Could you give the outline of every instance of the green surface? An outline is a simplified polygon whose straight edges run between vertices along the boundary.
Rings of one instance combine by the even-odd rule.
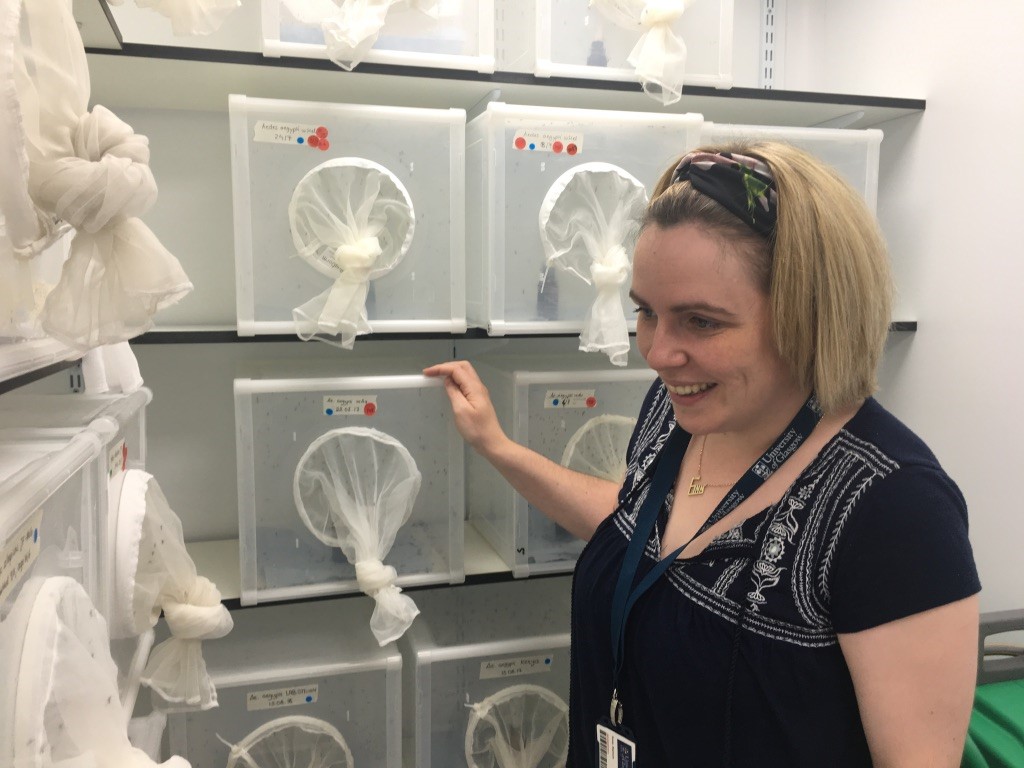
[[[980,686],[976,690],[975,700],[962,762],[962,768],[1024,768],[1024,679]]]

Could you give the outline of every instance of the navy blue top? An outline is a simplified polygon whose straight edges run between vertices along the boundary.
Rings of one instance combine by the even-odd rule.
[[[875,400],[869,398],[842,430],[830,440],[779,501],[716,539],[696,558],[676,561],[636,604],[627,621],[624,669],[618,690],[625,709],[624,726],[631,730],[637,744],[638,768],[723,765],[728,741],[734,766],[871,766],[850,674],[836,634],[859,631],[973,595],[981,589],[967,534],[967,515],[964,497],[923,442]],[[569,768],[596,768],[596,721],[607,716],[611,693],[610,606],[622,558],[653,473],[652,463],[676,423],[664,386],[657,381],[647,396],[628,450],[626,479],[619,497],[620,507],[600,525],[579,558],[573,581],[571,652]],[[660,539],[673,500],[670,492],[639,568],[638,579],[653,567],[661,551]]]

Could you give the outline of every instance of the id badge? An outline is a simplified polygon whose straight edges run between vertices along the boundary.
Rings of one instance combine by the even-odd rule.
[[[636,760],[636,744],[621,734],[602,724],[597,724],[596,730],[598,749],[598,761],[597,768],[633,768]]]

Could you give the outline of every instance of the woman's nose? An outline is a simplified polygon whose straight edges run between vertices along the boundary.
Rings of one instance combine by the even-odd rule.
[[[650,333],[646,351],[641,344],[640,336],[638,331],[638,346],[644,354],[648,366],[655,370],[661,370],[678,367],[685,365],[688,360],[688,355],[681,339],[664,328],[664,324],[660,323]]]

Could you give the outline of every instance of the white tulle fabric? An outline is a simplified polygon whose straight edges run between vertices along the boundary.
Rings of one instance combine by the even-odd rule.
[[[171,634],[170,638],[154,647],[140,681],[153,690],[155,708],[163,710],[207,709],[217,705],[216,690],[208,674],[202,654],[202,641],[224,637],[234,626],[230,614],[221,602],[221,595],[213,583],[197,574],[195,566],[185,547],[180,521],[152,476],[142,470],[129,470],[122,474],[116,520],[114,594],[111,622],[111,637],[122,638],[140,635],[155,625],[162,611]]]
[[[86,352],[81,363],[86,394],[122,393],[127,394],[138,390],[144,383],[137,360],[128,342],[126,341],[94,348]]]
[[[590,5],[596,8],[608,20],[625,29],[640,32],[640,38],[627,58],[628,63],[635,68],[638,79],[646,93],[668,106],[680,100],[684,78],[687,54],[685,42],[673,29],[673,25],[696,0],[590,0]]]
[[[5,726],[10,728],[10,739],[0,739],[0,764],[28,768],[147,768],[157,765],[146,753],[130,744],[116,684],[116,668],[111,658],[106,623],[77,581],[64,577],[32,578],[24,585],[8,618],[0,625],[2,662],[8,668],[0,698],[6,700]],[[170,768],[188,768],[189,763],[178,756],[162,764]]]
[[[88,112],[90,85],[83,45],[68,0],[34,0],[21,4],[20,32],[13,54],[15,94],[23,134],[12,141],[23,141],[28,173],[12,177],[11,184],[27,178],[27,193],[36,211],[35,241],[28,226],[15,248],[19,257],[32,258],[67,224],[77,230],[59,280],[46,299],[41,315],[42,326],[50,335],[76,348],[86,348],[125,340],[151,327],[154,312],[182,298],[192,287],[176,259],[164,249],[152,232],[138,219],[156,200],[156,186],[149,168],[148,142],[101,105]]]
[[[505,689],[472,706],[465,741],[466,758],[469,768],[562,768],[566,765],[568,750],[568,707],[562,699],[548,689],[534,685],[516,685]]]
[[[241,6],[241,0],[135,0],[136,5],[141,8],[150,8],[171,21],[173,34],[177,36],[208,35],[218,30],[228,15]],[[108,0],[108,4],[120,6],[124,4],[125,0]]]
[[[257,728],[236,745],[231,745],[226,768],[273,768],[277,767],[298,768],[350,768],[354,765],[351,751],[341,733],[332,725],[322,720],[305,716],[289,716],[270,721]]]
[[[414,211],[408,192],[396,176],[379,164],[360,158],[338,158],[311,169],[297,185],[289,205],[289,221],[296,255],[334,282],[328,290],[292,311],[297,333],[304,341],[313,338],[348,349],[352,349],[356,335],[371,332],[365,307],[370,281],[388,273],[401,261],[408,249],[414,233]]]
[[[569,440],[563,453],[561,464],[570,469],[619,484],[624,481],[626,470],[626,454],[628,443],[636,424],[636,420],[630,417],[611,414],[606,414],[591,419],[580,427]]]
[[[539,213],[540,232],[548,269],[557,268],[572,274],[594,287],[595,295],[580,337],[580,351],[603,352],[615,365],[626,366],[629,347],[628,331],[620,293],[631,272],[631,253],[647,203],[647,194],[642,184],[626,171],[608,163],[594,162],[574,167],[558,178],[546,194]]]
[[[15,255],[13,246],[0,221],[0,337],[18,339],[31,339],[45,337],[40,315],[45,299],[59,279],[62,267],[69,251],[71,235],[66,233],[33,257]]]
[[[360,589],[376,601],[370,624],[372,632],[381,646],[402,636],[419,612],[414,602],[395,585],[396,569],[382,562],[390,550],[401,527],[410,518],[421,484],[421,474],[408,450],[395,438],[377,430],[363,427],[351,427],[329,431],[311,444],[295,468],[293,491],[297,511],[307,527],[319,540],[330,546],[339,547],[355,568]]]
[[[437,0],[281,0],[281,4],[301,23],[321,26],[329,59],[344,69],[350,71],[363,61],[376,42],[385,23],[387,14],[391,7],[396,5],[416,9],[433,18],[437,17]]]

